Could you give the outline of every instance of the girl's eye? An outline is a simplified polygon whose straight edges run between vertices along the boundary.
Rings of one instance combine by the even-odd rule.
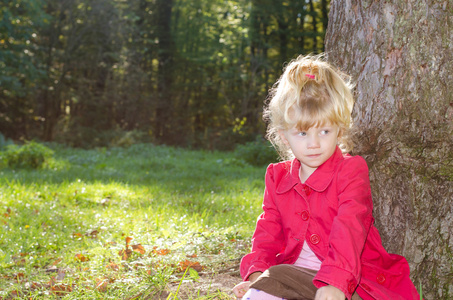
[[[321,133],[321,135],[326,135],[331,132],[328,130],[322,130]]]
[[[306,136],[306,132],[298,132],[298,135],[301,136]]]

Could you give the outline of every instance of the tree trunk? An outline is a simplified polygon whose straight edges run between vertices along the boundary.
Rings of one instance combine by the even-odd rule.
[[[317,40],[318,33],[317,30],[317,13],[314,8],[314,5],[312,0],[309,0],[310,12],[310,14],[312,18],[313,36],[313,53],[318,53]]]
[[[328,22],[328,1],[326,0],[322,0],[321,3],[322,20],[323,28],[323,33],[325,34],[327,30]],[[325,50],[325,43],[323,43],[322,48],[323,53]]]
[[[173,136],[171,133],[172,121],[171,117],[173,108],[172,105],[173,100],[171,95],[173,80],[174,58],[174,44],[171,31],[172,0],[160,0],[156,2],[158,15],[157,26],[157,33],[159,42],[158,59],[158,75],[157,81],[158,101],[156,106],[156,110],[154,132],[156,139],[173,144]]]
[[[351,75],[356,83],[356,103],[353,116],[356,129],[353,136],[355,147],[353,153],[363,155],[369,164],[375,209],[374,215],[387,251],[404,255],[411,265],[411,276],[417,287],[422,286],[424,299],[453,299],[453,236],[451,228],[453,217],[452,203],[453,195],[453,81],[453,4],[448,1],[421,1],[417,0],[395,1],[372,0],[362,1],[338,0],[331,2],[326,45],[329,60]]]

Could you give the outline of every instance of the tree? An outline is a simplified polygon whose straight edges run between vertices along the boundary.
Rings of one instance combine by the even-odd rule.
[[[23,1],[13,0],[8,2],[2,1],[0,9],[0,47],[0,132],[8,136],[16,139],[28,136],[30,124],[35,119],[36,109],[31,98],[36,91],[37,84],[44,75],[44,70],[39,66],[39,62],[36,58],[36,27],[42,26],[49,18],[41,8],[42,4],[42,0],[29,0]]]
[[[172,0],[157,0],[157,29],[159,44],[158,60],[159,64],[157,84],[158,100],[155,113],[155,137],[165,140],[172,139],[173,134],[171,129],[172,117],[172,90],[174,69],[175,51],[174,43],[171,30],[172,6],[173,6]]]
[[[411,267],[411,276],[416,285],[422,284],[424,299],[453,299],[453,236],[451,229],[453,218],[453,98],[452,76],[453,64],[452,29],[452,4],[446,1],[421,2],[417,0],[399,1],[352,1],[338,0],[331,3],[326,46],[329,61],[351,74],[356,82],[356,103],[353,116],[356,129],[354,136],[355,148],[354,153],[365,156],[369,166],[375,209],[376,224],[380,231],[387,250],[406,256]]]

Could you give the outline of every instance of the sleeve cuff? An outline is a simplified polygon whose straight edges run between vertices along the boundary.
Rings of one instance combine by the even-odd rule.
[[[243,279],[244,281],[248,281],[250,279],[248,279],[251,274],[257,272],[263,272],[269,268],[269,267],[271,267],[264,263],[256,263],[252,265],[251,265],[249,269],[248,268],[247,273],[244,274]]]
[[[358,285],[359,279],[355,278],[353,274],[343,269],[333,266],[322,266],[321,268],[313,280],[314,285],[318,288],[328,285],[331,285],[341,290],[345,295],[347,299],[351,299],[352,295],[355,291]]]

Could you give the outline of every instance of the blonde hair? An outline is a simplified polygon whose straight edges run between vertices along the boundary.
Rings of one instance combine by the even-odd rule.
[[[267,137],[284,159],[292,158],[292,154],[289,148],[282,140],[279,133],[280,130],[285,130],[295,127],[302,131],[314,126],[324,126],[327,122],[340,127],[339,138],[343,148],[348,148],[346,136],[352,124],[351,116],[354,100],[351,91],[353,87],[349,76],[336,69],[324,60],[324,54],[313,56],[300,56],[293,60],[286,66],[282,75],[270,91],[269,97],[270,101],[264,112],[264,119],[268,122]]]

